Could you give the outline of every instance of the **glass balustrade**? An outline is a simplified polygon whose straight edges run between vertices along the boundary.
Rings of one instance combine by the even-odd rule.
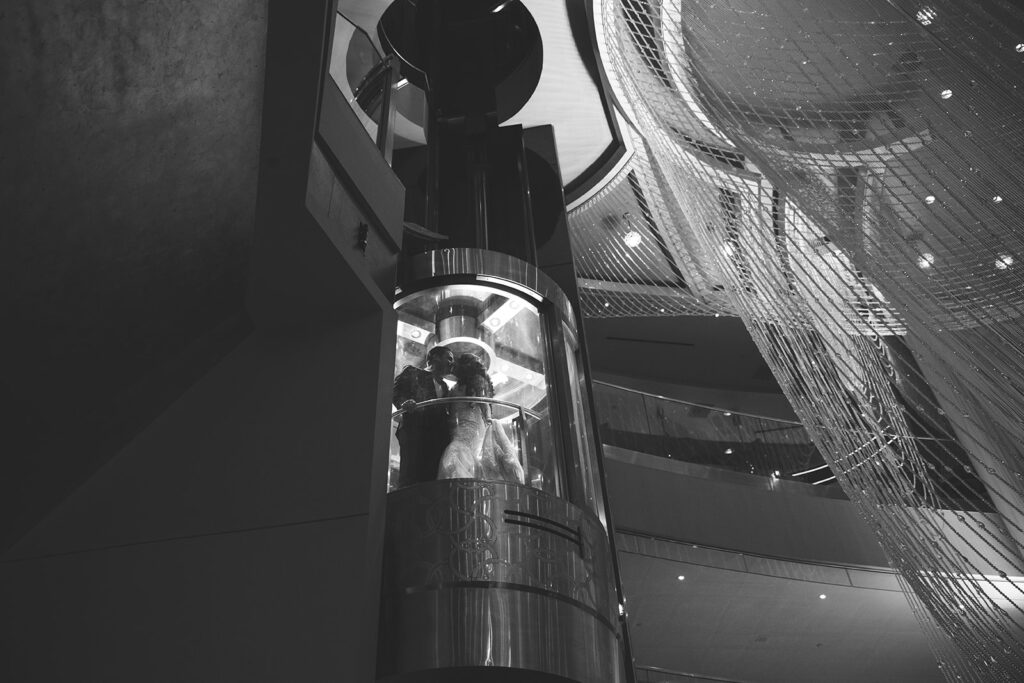
[[[835,478],[805,429],[799,422],[755,416],[648,394],[601,382],[594,382],[596,408],[603,443],[643,453],[770,478],[786,479],[824,486],[835,486]]]

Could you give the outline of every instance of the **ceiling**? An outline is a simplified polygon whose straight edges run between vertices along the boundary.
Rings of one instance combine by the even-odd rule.
[[[593,64],[594,55],[581,52],[581,45],[589,49],[589,35],[582,1],[522,0],[533,16],[540,31],[544,54],[544,66],[537,88],[524,107],[505,123],[527,127],[553,124],[563,185],[570,185],[601,160],[610,146],[616,145]],[[392,0],[338,0],[338,12],[365,31],[380,48],[376,28],[381,16]]]

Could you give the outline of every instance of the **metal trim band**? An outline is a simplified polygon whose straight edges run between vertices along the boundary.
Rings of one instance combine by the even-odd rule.
[[[618,630],[616,625],[606,616],[582,602],[556,592],[533,586],[501,581],[459,581],[408,587],[404,588],[402,592],[405,595],[413,595],[421,593],[454,589],[477,588],[486,589],[499,588],[530,593],[552,598],[568,604],[581,610],[592,616],[608,627],[610,631],[618,637]]]
[[[569,300],[555,282],[533,265],[512,256],[481,249],[459,248],[447,248],[412,255],[408,268],[407,285],[396,290],[396,299],[402,299],[409,295],[438,285],[437,279],[455,276],[470,277],[482,283],[504,285],[536,299],[545,299],[552,302],[562,318],[575,333],[577,329],[572,307]]]

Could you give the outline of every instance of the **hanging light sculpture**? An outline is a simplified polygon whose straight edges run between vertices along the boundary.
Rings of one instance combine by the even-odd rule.
[[[603,192],[574,210],[569,218],[577,240],[577,267],[594,292],[583,300],[590,315],[733,314],[740,316],[846,492],[867,516],[901,577],[948,680],[1024,680],[1024,278],[1015,263],[1024,252],[1024,184],[1020,171],[1024,148],[1024,89],[1019,50],[1024,13],[1005,2],[976,3],[932,2],[927,9],[904,0],[818,5],[788,0],[602,0],[596,19],[603,64],[623,116],[632,158]],[[605,218],[629,211],[653,237],[632,250],[619,239],[596,244],[591,237]]]

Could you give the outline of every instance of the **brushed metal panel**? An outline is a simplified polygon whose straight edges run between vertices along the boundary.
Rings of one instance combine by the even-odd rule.
[[[466,666],[504,666],[547,672],[579,681],[618,681],[621,667],[617,627],[617,611],[608,540],[598,519],[591,513],[544,492],[508,483],[467,480],[443,480],[411,486],[388,495],[379,656],[379,675]]]
[[[509,255],[481,249],[459,248],[447,248],[414,255],[411,260],[407,281],[412,284],[403,288],[398,297],[402,297],[428,287],[437,286],[437,279],[449,276],[474,276],[483,282],[498,281],[534,297],[547,299],[553,302],[562,319],[575,333],[577,329],[572,307],[567,297],[553,280],[533,265]]]
[[[619,643],[616,634],[604,623],[574,605],[544,594],[503,587],[476,588],[455,586],[415,593],[390,603],[382,613],[382,638],[377,676],[391,676],[406,672],[469,666],[504,667],[540,671],[587,683],[609,683],[620,681]]]

